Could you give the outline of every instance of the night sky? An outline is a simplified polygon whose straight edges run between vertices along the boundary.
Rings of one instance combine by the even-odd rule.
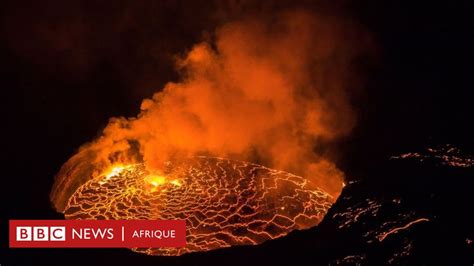
[[[136,261],[151,263],[151,259],[125,250],[8,250],[8,219],[63,219],[50,207],[49,194],[55,175],[63,163],[84,143],[98,136],[111,116],[133,116],[137,114],[142,99],[150,96],[168,82],[179,78],[174,65],[175,56],[182,54],[198,42],[212,37],[213,30],[221,24],[246,15],[263,14],[296,7],[303,7],[325,14],[350,18],[364,27],[373,38],[376,57],[370,62],[360,62],[360,72],[364,77],[363,88],[354,94],[352,100],[357,112],[358,123],[352,134],[335,144],[341,152],[337,165],[344,170],[349,179],[363,176],[375,164],[391,155],[437,144],[450,143],[472,153],[472,120],[474,41],[474,10],[470,1],[416,1],[340,1],[338,5],[320,1],[278,1],[272,4],[260,4],[249,1],[43,1],[6,1],[0,3],[0,55],[2,135],[2,193],[0,233],[0,265],[15,265],[15,258],[24,257],[23,263],[46,264],[48,259],[72,260],[82,266],[89,259],[99,262],[111,257],[124,263]],[[165,259],[161,263],[178,263]]]

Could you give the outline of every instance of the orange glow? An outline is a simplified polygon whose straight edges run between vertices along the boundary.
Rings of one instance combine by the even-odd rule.
[[[344,175],[334,164],[333,141],[347,135],[353,127],[355,120],[347,93],[347,84],[353,84],[355,79],[348,70],[352,61],[360,52],[357,47],[348,41],[355,28],[335,18],[317,16],[305,11],[297,10],[276,15],[276,20],[248,18],[223,25],[216,30],[212,43],[206,42],[198,43],[176,62],[182,76],[178,82],[170,82],[148,99],[143,99],[138,117],[129,118],[121,117],[111,118],[100,137],[85,145],[65,163],[58,174],[50,196],[57,210],[64,212],[67,219],[125,219],[132,218],[149,219],[166,218],[189,219],[191,226],[191,244],[200,236],[199,244],[181,250],[143,251],[149,254],[177,255],[188,252],[208,250],[231,245],[257,244],[269,239],[280,237],[295,229],[307,228],[316,225],[342,190]],[[88,210],[84,209],[83,194],[98,193],[87,196],[104,204]],[[189,163],[190,158],[195,158],[191,168],[176,172],[172,164]],[[231,158],[239,162],[222,167],[211,163],[228,162],[208,158]],[[191,224],[211,214],[217,216],[215,223]],[[259,162],[253,168],[271,175],[258,176],[247,168],[250,164],[242,162]],[[191,209],[190,214],[176,210],[184,201]],[[208,236],[220,233],[230,240],[214,240]],[[227,185],[235,179],[243,183],[231,187]],[[220,193],[228,193],[228,198],[220,200]],[[249,194],[262,193],[257,200]],[[119,207],[111,207],[117,203],[124,203]],[[234,231],[227,231],[230,224]]]
[[[172,180],[171,179],[170,184],[172,184],[179,187],[182,185],[180,181],[175,179],[176,180]]]
[[[167,182],[166,177],[159,175],[149,175],[145,177],[144,180],[148,186],[147,186],[149,191],[151,192],[155,192],[159,190],[161,185],[162,186],[165,185]],[[161,191],[165,191],[168,189],[164,188],[161,188]]]
[[[119,164],[111,167],[107,170],[102,174],[101,173],[100,178],[103,180],[99,181],[101,184],[106,183],[111,177],[119,175],[120,173],[126,169],[128,169],[132,166]]]
[[[110,179],[110,177],[115,176],[119,174],[125,169],[126,169],[126,167],[122,165],[117,165],[119,166],[115,166],[111,168],[112,169],[108,171],[103,175],[107,178],[105,179]]]
[[[151,175],[146,177],[145,176],[145,181],[152,185],[152,186],[156,187],[162,185],[166,183],[166,178],[162,176],[155,175]]]

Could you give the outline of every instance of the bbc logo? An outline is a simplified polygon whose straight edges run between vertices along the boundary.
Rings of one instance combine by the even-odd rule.
[[[16,241],[66,241],[66,230],[64,226],[16,226]]]

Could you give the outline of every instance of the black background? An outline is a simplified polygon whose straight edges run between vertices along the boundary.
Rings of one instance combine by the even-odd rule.
[[[265,5],[245,1],[242,8],[230,8],[228,4],[204,1],[123,1],[1,1],[0,71],[1,75],[2,139],[0,261],[1,265],[104,264],[115,262],[119,264],[144,263],[176,265],[186,263],[205,265],[204,259],[209,256],[226,256],[220,252],[181,258],[154,258],[119,249],[8,249],[7,226],[8,219],[61,219],[62,215],[55,213],[49,201],[49,192],[58,169],[80,145],[96,137],[111,116],[133,116],[138,112],[141,99],[150,96],[167,82],[178,78],[173,66],[173,56],[184,52],[223,22],[230,20],[249,10],[253,12],[275,12],[280,9],[301,6],[325,13],[350,17],[365,27],[372,35],[377,45],[379,57],[378,64],[367,71],[364,92],[354,103],[358,113],[358,124],[352,135],[339,144],[342,155],[338,164],[350,178],[361,178],[379,161],[393,154],[440,143],[450,143],[472,152],[472,119],[474,40],[474,12],[470,2],[400,1],[368,1],[316,2],[288,3],[283,1]]]

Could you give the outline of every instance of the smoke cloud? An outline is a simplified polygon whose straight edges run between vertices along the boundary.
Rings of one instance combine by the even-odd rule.
[[[298,10],[262,18],[246,18],[226,24],[216,29],[215,34],[206,41],[195,45],[186,53],[176,58],[176,66],[182,78],[179,82],[170,82],[150,98],[142,101],[140,114],[132,118],[112,118],[100,137],[82,147],[61,169],[51,195],[58,209],[62,208],[66,197],[80,184],[116,163],[144,162],[151,171],[159,172],[164,166],[164,162],[190,156],[203,155],[231,158],[256,162],[269,167],[301,174],[334,196],[338,196],[342,188],[343,173],[333,164],[319,148],[348,134],[355,125],[355,116],[350,104],[347,89],[353,75],[350,66],[362,50],[352,43],[357,30],[348,23],[335,18],[312,14],[306,11]]]

